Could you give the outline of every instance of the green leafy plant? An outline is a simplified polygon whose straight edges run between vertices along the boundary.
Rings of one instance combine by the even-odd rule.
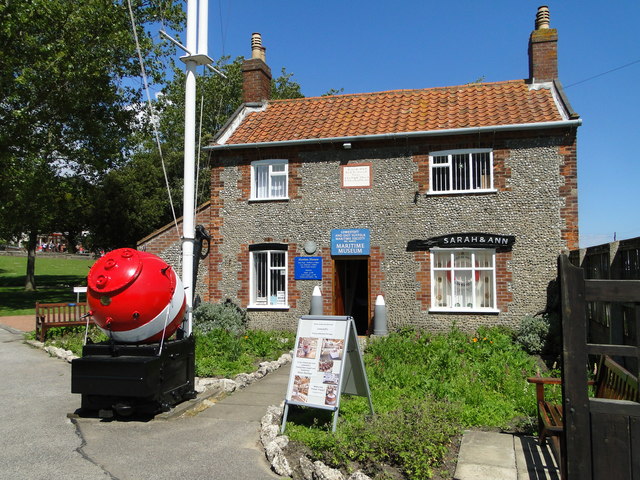
[[[248,318],[245,310],[242,309],[227,298],[225,302],[218,304],[214,304],[205,302],[199,305],[193,312],[194,319],[193,326],[194,330],[200,333],[205,334],[213,330],[222,329],[237,335],[243,333],[246,329]]]
[[[525,316],[522,320],[518,329],[515,334],[515,339],[529,354],[541,354],[545,348],[549,331],[549,322],[545,317],[539,316]]]
[[[244,334],[235,334],[226,330],[218,328],[202,333],[194,330],[196,337],[196,375],[204,377],[228,377],[241,373],[254,371],[260,361],[275,360],[283,353],[293,349],[294,337],[293,333],[276,331],[247,330]]]
[[[54,346],[72,351],[77,356],[81,356],[84,343],[85,332],[86,328],[81,326],[71,326],[69,327],[54,327],[48,330],[46,335],[45,344]],[[90,325],[87,334],[87,341],[91,343],[96,343],[108,340],[108,336],[94,325]]]
[[[387,478],[386,468],[396,468],[409,478],[431,478],[441,466],[453,439],[465,428],[473,427],[514,428],[531,428],[536,414],[534,387],[526,382],[526,377],[535,374],[537,364],[520,346],[514,343],[510,331],[498,328],[482,328],[472,336],[453,328],[448,334],[433,334],[406,327],[399,332],[371,340],[367,345],[364,358],[376,416],[369,418],[367,399],[345,395],[341,398],[340,417],[336,434],[330,434],[328,425],[318,422],[300,421],[293,416],[286,429],[292,441],[302,443],[310,449],[313,456],[345,471],[349,470],[354,462],[368,474],[377,479]]]

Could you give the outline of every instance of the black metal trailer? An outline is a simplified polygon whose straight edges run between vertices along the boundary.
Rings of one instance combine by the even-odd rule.
[[[196,396],[194,381],[195,363],[195,342],[193,336],[184,339],[167,341],[162,343],[133,345],[105,342],[84,345],[83,356],[72,361],[71,392],[81,394],[81,413],[97,412],[100,417],[110,417],[114,415],[127,416],[134,414],[152,415],[169,410],[174,406]]]

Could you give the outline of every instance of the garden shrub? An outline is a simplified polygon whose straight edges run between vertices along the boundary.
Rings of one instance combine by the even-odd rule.
[[[248,318],[246,312],[230,300],[226,299],[223,303],[215,304],[204,302],[199,305],[193,312],[193,330],[205,334],[216,329],[223,329],[229,332],[237,335],[243,333],[246,329]]]
[[[541,354],[545,349],[549,332],[549,323],[546,317],[538,316],[525,316],[522,320],[518,329],[515,334],[515,340],[530,354]]]

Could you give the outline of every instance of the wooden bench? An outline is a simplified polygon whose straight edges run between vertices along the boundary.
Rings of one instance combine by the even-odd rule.
[[[588,382],[594,389],[594,397],[601,398],[619,400],[639,401],[637,378],[608,356],[604,355],[599,363],[595,379]],[[549,438],[553,453],[559,465],[561,464],[561,455],[560,438],[564,428],[563,421],[563,406],[545,400],[544,385],[561,385],[561,378],[529,377],[527,381],[536,385],[536,396],[538,408],[539,438],[539,443],[543,444],[545,439]]]
[[[41,341],[45,340],[47,330],[54,327],[83,326],[87,324],[87,319],[82,317],[87,313],[87,302],[67,303],[41,303],[37,302],[35,314],[36,318],[36,338]],[[90,323],[94,323],[90,317]]]

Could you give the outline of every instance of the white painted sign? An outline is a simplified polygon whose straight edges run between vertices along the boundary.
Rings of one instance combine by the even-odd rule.
[[[342,168],[342,188],[364,188],[371,187],[371,164],[365,164],[363,165],[344,165]]]

